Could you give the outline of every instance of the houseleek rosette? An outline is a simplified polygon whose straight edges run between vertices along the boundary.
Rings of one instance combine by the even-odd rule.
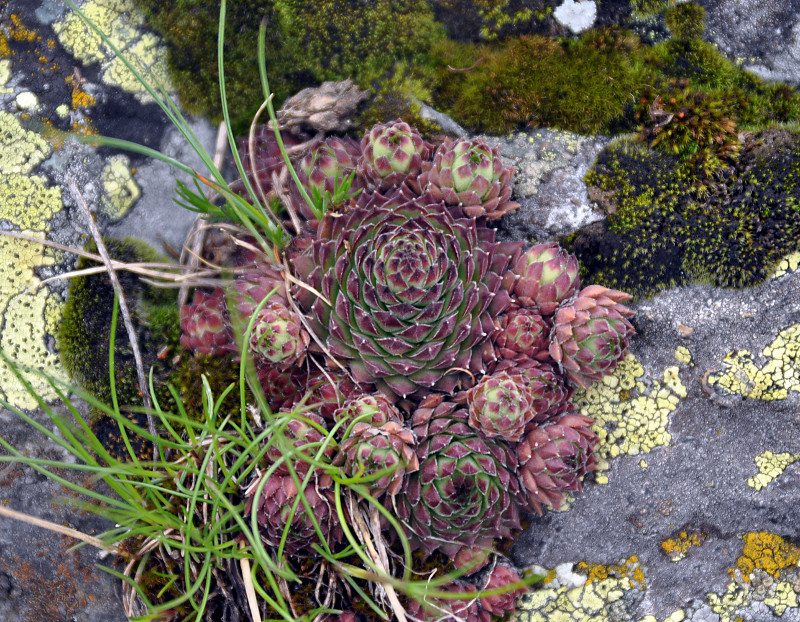
[[[400,203],[400,199],[366,208],[355,207],[342,214],[328,214],[321,223],[314,243],[312,272],[308,280],[323,294],[310,305],[318,337],[326,338],[329,353],[348,366],[356,382],[375,385],[389,396],[424,396],[430,389],[451,393],[465,371],[480,373],[481,360],[473,351],[495,329],[491,318],[508,306],[508,293],[500,288],[500,276],[510,262],[508,254],[519,245],[495,245],[492,231],[463,216],[458,210],[427,201],[423,198]],[[303,272],[302,262],[297,263],[298,269]]]

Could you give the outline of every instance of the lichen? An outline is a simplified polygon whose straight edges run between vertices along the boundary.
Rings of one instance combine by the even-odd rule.
[[[125,216],[130,208],[134,205],[141,195],[141,189],[134,179],[130,169],[130,161],[128,157],[123,155],[115,155],[108,159],[100,177],[104,192],[103,201],[103,213],[113,220],[117,220]]]
[[[602,462],[624,454],[631,455],[645,454],[660,446],[670,445],[671,436],[667,430],[669,414],[676,409],[681,399],[686,397],[687,391],[680,379],[678,367],[665,368],[659,381],[648,374],[635,356],[629,353],[612,374],[593,384],[590,388],[575,395],[573,401],[580,412],[594,418],[596,422],[593,428],[600,438],[594,452]],[[607,476],[601,475],[598,482],[607,484]]]
[[[759,471],[757,475],[746,480],[747,485],[758,491],[767,486],[776,478],[781,475],[788,466],[800,459],[800,454],[792,454],[787,452],[777,453],[767,450],[754,458],[754,462]]]
[[[43,138],[37,134],[23,128],[16,117],[4,111],[0,111],[0,172],[4,175],[18,174],[25,175],[29,173],[45,159],[52,149]]]
[[[540,588],[532,588],[517,600],[517,611],[508,618],[511,622],[600,622],[612,619],[631,619],[623,598],[628,591],[646,589],[646,578],[637,556],[633,555],[617,564],[608,565],[590,562],[579,562],[567,571],[560,566],[556,572],[549,572],[545,569],[535,569],[537,573],[547,575],[544,586]]]
[[[56,297],[45,289],[26,290],[36,287],[39,281],[34,272],[36,268],[53,265],[56,261],[53,253],[36,243],[0,235],[0,265],[4,266],[3,277],[0,281],[0,348],[13,360],[23,365],[35,367],[57,378],[64,378],[57,355],[48,348],[46,327],[52,327],[58,319],[60,304]],[[29,391],[5,364],[0,364],[0,394],[13,405],[25,409],[34,409],[38,404]],[[38,375],[25,374],[26,378],[36,392],[46,400],[53,400],[57,395],[47,382]]]
[[[131,0],[92,0],[81,7],[84,14],[95,23],[111,42],[147,80],[162,87],[168,92],[173,90],[167,69],[166,50],[156,36],[145,31],[144,17]],[[63,20],[53,23],[53,28],[61,44],[78,60],[86,64],[99,63],[101,67],[101,79],[107,84],[119,87],[133,94],[144,104],[153,100],[142,84],[102,40],[76,13],[69,13]]]
[[[18,174],[8,174],[0,179],[0,219],[7,220],[13,224],[24,229],[33,229],[44,233],[50,229],[49,222],[55,214],[63,208],[61,197],[61,189],[57,187],[48,187],[46,178],[36,175],[26,176]]]
[[[780,578],[783,571],[788,568],[797,567],[800,560],[800,548],[782,537],[767,531],[749,532],[743,535],[743,551],[737,561],[736,568],[741,574],[743,580],[748,582],[751,574],[756,569],[760,569],[776,578]]]
[[[661,548],[669,557],[672,562],[678,562],[685,558],[689,550],[694,547],[699,547],[708,538],[708,534],[695,530],[689,531],[683,530],[674,537],[665,539],[661,543]]]
[[[773,341],[762,350],[762,354],[767,360],[763,366],[759,367],[754,360],[751,352],[744,350],[733,351],[727,354],[723,361],[728,366],[725,370],[709,374],[707,381],[709,386],[728,395],[734,394],[767,401],[787,399],[790,391],[800,392],[800,324],[795,324],[781,330]]]

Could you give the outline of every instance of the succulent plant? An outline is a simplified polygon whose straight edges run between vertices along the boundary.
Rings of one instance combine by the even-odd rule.
[[[505,214],[518,208],[519,204],[510,200],[513,168],[503,166],[499,147],[491,148],[483,138],[454,140],[447,139],[436,151],[432,163],[423,163],[423,172],[420,176],[418,182],[422,190],[428,192],[437,200],[442,200],[448,205],[461,207],[466,215],[472,217],[485,217],[490,220],[499,218]]]
[[[428,160],[431,154],[431,146],[422,139],[418,131],[399,119],[385,124],[377,124],[362,138],[361,145],[362,154],[359,170],[365,179],[378,190],[385,190],[399,186],[406,181],[417,177],[421,171],[423,161]]]
[[[544,316],[552,315],[559,304],[573,295],[580,286],[579,267],[578,260],[555,243],[551,242],[536,245],[528,249],[511,267],[516,278],[510,288],[520,300],[536,305]]]
[[[487,437],[498,437],[511,442],[517,442],[523,434],[526,426],[534,415],[532,407],[533,397],[525,378],[521,375],[513,375],[502,371],[490,376],[484,376],[476,386],[467,391],[467,399],[469,406],[469,424]]]
[[[466,571],[467,575],[475,574],[485,567],[490,562],[490,550],[485,548],[480,547],[464,546],[453,557],[453,564],[456,569]]]
[[[334,462],[335,465],[343,465],[345,473],[350,477],[362,476],[367,478],[379,476],[365,483],[374,497],[379,498],[386,494],[394,497],[402,488],[406,475],[419,470],[419,464],[414,448],[416,441],[414,434],[399,421],[390,420],[378,427],[369,423],[356,423],[348,436],[341,442],[339,454]]]
[[[359,143],[353,139],[345,138],[330,137],[315,144],[296,166],[298,177],[302,184],[310,190],[315,189],[321,193],[326,192],[333,194],[335,189],[339,187],[345,177],[356,170],[361,151]],[[359,177],[355,177],[350,190],[355,190],[363,185]]]
[[[365,209],[354,208],[334,218],[329,213],[321,222],[314,248],[315,268],[309,279],[323,295],[311,304],[318,336],[326,337],[331,354],[347,364],[354,379],[360,383],[374,383],[386,394],[408,396],[433,389],[449,392],[457,385],[464,368],[476,373],[483,367],[479,356],[473,358],[473,350],[494,328],[491,317],[503,310],[510,298],[500,287],[499,273],[509,264],[508,247],[494,244],[492,231],[478,227],[474,219],[468,219],[437,204],[426,204],[423,199]]]
[[[495,353],[504,359],[520,360],[529,359],[543,360],[549,357],[548,347],[549,341],[550,325],[538,312],[536,308],[520,308],[518,309],[510,310],[499,317],[496,322],[497,328],[492,336],[492,340],[495,347]]]
[[[504,616],[515,611],[517,597],[526,592],[525,588],[517,588],[492,596],[486,596],[478,599],[479,609],[494,616]],[[492,570],[481,589],[490,590],[503,587],[521,580],[520,576],[512,569],[502,564],[497,564]]]
[[[633,311],[621,304],[632,297],[628,294],[596,285],[591,285],[581,290],[573,301],[558,308],[554,317],[549,350],[551,357],[565,370],[568,377],[575,385],[586,388],[590,381],[599,380],[614,369],[626,351],[629,339],[635,332],[627,318],[633,315]]]
[[[309,335],[302,325],[297,315],[284,304],[270,301],[257,312],[250,335],[248,345],[250,351],[256,359],[263,359],[277,365],[283,369],[287,369],[303,361],[310,339]]]
[[[403,422],[403,416],[393,401],[388,398],[382,393],[367,394],[351,397],[342,406],[333,413],[334,419],[338,422],[343,421],[341,431],[345,431],[350,422],[367,423],[373,426],[381,426],[390,421]]]
[[[596,459],[593,452],[593,448],[599,438],[591,431],[592,419],[579,414],[572,413],[563,415],[554,422],[533,428],[521,441],[517,447],[517,456],[519,460],[519,475],[520,481],[527,494],[529,506],[538,513],[542,514],[542,505],[546,505],[559,509],[565,491],[576,491],[581,489],[581,477],[596,468]]]
[[[300,489],[292,476],[275,473],[265,474],[250,485],[245,494],[247,501],[245,508],[245,516],[255,512],[262,539],[277,550],[285,531],[286,537],[284,552],[288,555],[294,555],[302,552],[312,555],[311,545],[320,540],[314,525],[315,520],[322,535],[329,543],[336,543],[342,538],[342,532],[335,510],[332,481],[330,475],[321,472],[315,466],[308,482]],[[299,496],[301,493],[307,502],[310,513]],[[256,500],[256,495],[263,482],[263,487],[260,495]]]
[[[544,423],[573,408],[570,401],[573,391],[572,387],[568,386],[561,374],[556,371],[552,365],[545,363],[537,364],[527,364],[519,369],[518,373],[526,379],[528,388],[532,397],[532,409],[533,415],[526,432],[530,431],[530,427]]]
[[[253,149],[251,153],[249,137],[239,138],[238,144],[243,169],[259,200],[263,201],[262,191],[265,196],[272,190],[274,185],[273,180],[285,175],[286,167],[283,159],[272,128],[265,125],[255,127]],[[303,141],[290,133],[282,132],[282,138],[287,148],[298,146]],[[247,192],[245,184],[242,180],[237,180],[230,185],[232,191],[245,196]]]
[[[199,289],[195,291],[192,303],[183,306],[180,311],[181,321],[181,336],[180,340],[182,347],[204,355],[214,355],[238,351],[230,322],[223,288],[216,288],[210,294]]]
[[[278,270],[262,262],[253,264],[253,269],[236,276],[231,285],[229,297],[233,308],[243,318],[250,318],[261,301],[272,293],[270,301],[280,302],[285,304],[287,300],[287,292],[284,278]]]
[[[280,428],[281,440],[271,436],[271,443],[268,447],[265,456],[268,463],[276,465],[274,472],[279,475],[290,475],[289,463],[298,475],[302,478],[306,476],[313,461],[320,455],[320,459],[329,462],[333,459],[335,451],[333,442],[328,440],[324,425],[324,420],[318,415],[312,412],[308,412],[301,417],[293,417],[287,421],[285,426]]]
[[[293,366],[288,369],[284,369],[261,358],[256,363],[256,371],[268,405],[272,411],[276,412],[283,408],[289,408],[300,399],[307,380],[307,372],[300,366]]]
[[[306,385],[306,390],[312,393],[306,403],[315,407],[316,411],[325,419],[332,420],[336,411],[351,397],[362,394],[366,388],[355,384],[345,375],[331,371],[324,373],[319,371],[311,374]]]
[[[416,544],[429,552],[439,549],[446,555],[455,555],[464,546],[489,547],[495,537],[509,537],[514,529],[519,529],[518,500],[519,487],[515,478],[516,458],[508,446],[499,440],[487,439],[469,425],[467,412],[453,403],[446,402],[443,395],[431,395],[423,401],[411,418],[412,429],[418,438],[417,453],[420,469],[409,476],[404,496],[398,496],[396,504],[398,515],[416,538]]]

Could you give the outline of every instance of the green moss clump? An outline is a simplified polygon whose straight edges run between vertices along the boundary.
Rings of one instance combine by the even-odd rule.
[[[668,8],[664,13],[666,24],[673,37],[677,39],[688,39],[702,36],[705,30],[705,17],[706,13],[703,7],[695,2],[683,2]]]
[[[71,280],[68,300],[64,308],[63,319],[58,336],[58,345],[64,366],[71,379],[103,403],[111,404],[111,385],[109,379],[109,348],[114,297],[114,291],[107,273],[77,277]],[[144,285],[135,274],[119,270],[118,276],[131,312],[146,371],[153,367],[156,381],[166,377],[169,364],[168,357],[163,357],[164,348],[176,350],[179,338],[179,323],[175,291]],[[141,404],[141,400],[135,363],[127,333],[121,315],[116,326],[114,359],[117,398],[120,404]],[[128,238],[124,240],[108,239],[106,244],[111,257],[123,262],[166,261],[155,250],[143,241]],[[77,270],[95,265],[82,257],[77,264]],[[91,241],[86,248],[91,252],[96,252],[96,245]],[[168,394],[164,392],[157,396],[166,400]]]
[[[642,296],[651,295],[664,288],[691,282],[708,282],[717,286],[733,287],[750,286],[763,281],[785,255],[800,248],[800,134],[783,129],[771,129],[747,136],[739,159],[716,172],[712,184],[696,185],[698,171],[678,156],[651,149],[632,139],[619,139],[603,150],[587,176],[591,194],[608,215],[607,221],[585,228],[565,243],[579,258],[587,280]],[[639,197],[648,194],[650,200],[644,203]]]
[[[235,385],[223,401],[220,412],[222,417],[239,412],[240,406],[239,377],[240,365],[233,354],[217,356],[192,355],[184,351],[181,355],[180,360],[170,375],[169,383],[173,385],[181,397],[183,406],[189,418],[198,421],[204,418],[203,394],[205,389],[201,377],[205,375],[216,401],[230,385]],[[248,395],[248,403],[254,403],[252,396]]]
[[[632,120],[624,121],[634,93],[641,92],[647,76],[636,61],[642,55],[640,42],[636,36],[615,27],[588,32],[577,40],[566,39],[560,40],[539,36],[524,36],[498,44],[477,46],[448,42],[440,44],[436,51],[437,103],[470,129],[495,133],[503,133],[519,127],[545,126],[587,134],[594,134],[632,126]]]
[[[443,29],[435,23],[432,10],[426,0],[377,0],[366,3],[349,0],[243,0],[228,4],[226,24],[225,65],[228,99],[237,116],[237,129],[245,130],[263,99],[255,52],[259,23],[264,16],[268,19],[267,38],[267,68],[277,104],[300,89],[328,80],[352,78],[363,85],[383,73],[400,58],[417,59],[426,53],[434,40],[444,36]],[[217,35],[219,4],[214,0],[176,0],[172,2],[157,0],[134,0],[153,27],[161,33],[168,48],[170,68],[183,105],[190,113],[205,115],[215,121],[221,118],[217,64]]]
[[[434,0],[433,4],[436,17],[446,28],[449,36],[454,40],[468,42],[485,41],[499,39],[526,34],[546,34],[554,29],[553,21],[546,19],[553,13],[554,7],[559,4],[559,0]]]

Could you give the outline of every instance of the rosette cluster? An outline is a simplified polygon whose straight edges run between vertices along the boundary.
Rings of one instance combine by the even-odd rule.
[[[438,551],[469,572],[469,580],[448,586],[455,592],[512,583],[517,575],[503,565],[486,565],[494,539],[510,537],[520,529],[520,515],[559,507],[565,493],[580,490],[583,477],[595,468],[593,421],[575,411],[571,394],[610,373],[626,353],[633,330],[627,294],[595,285],[582,287],[577,259],[552,242],[524,248],[523,243],[497,243],[489,223],[519,206],[511,200],[512,169],[503,165],[499,150],[480,139],[447,140],[437,146],[426,142],[413,127],[399,121],[375,126],[360,140],[328,138],[311,146],[294,162],[301,182],[318,193],[332,193],[348,175],[359,195],[346,197],[318,219],[295,206],[303,221],[281,267],[252,259],[227,288],[197,292],[194,302],[182,309],[183,346],[208,356],[246,348],[253,361],[268,405],[279,419],[299,404],[306,415],[302,422],[278,426],[267,435],[275,447],[290,448],[294,469],[283,469],[280,455],[269,450],[246,488],[247,511],[256,515],[265,542],[291,556],[312,556],[321,534],[334,549],[342,539],[332,481],[355,482],[357,491],[395,513],[411,545],[428,553]],[[444,609],[467,619],[485,620],[513,609],[513,600],[497,596],[475,600],[459,609]],[[255,171],[279,169],[272,161],[253,165]],[[293,202],[301,195],[287,187],[279,194]],[[410,611],[422,619],[423,605],[410,603]],[[248,339],[236,339],[244,327],[250,327]]]

